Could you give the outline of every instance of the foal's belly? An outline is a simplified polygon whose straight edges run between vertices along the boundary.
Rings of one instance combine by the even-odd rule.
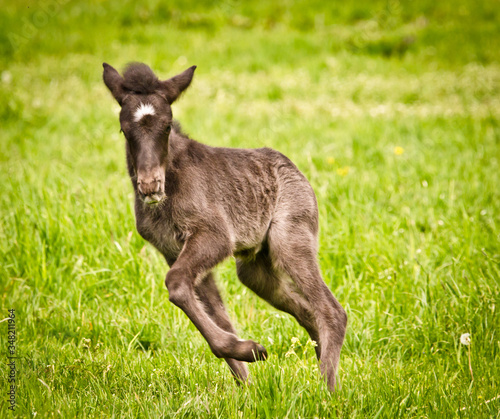
[[[267,238],[267,234],[269,226],[269,221],[268,223],[266,219],[266,225],[256,226],[252,229],[251,229],[236,237],[234,249],[233,253],[235,257],[243,259],[253,259],[258,252],[262,250],[263,245]]]

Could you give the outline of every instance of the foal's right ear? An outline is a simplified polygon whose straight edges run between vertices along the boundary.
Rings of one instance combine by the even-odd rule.
[[[190,84],[192,80],[196,66],[192,66],[183,72],[165,81],[160,82],[160,90],[163,94],[169,103],[172,104]]]
[[[116,100],[121,105],[126,93],[123,87],[124,78],[118,73],[118,71],[108,64],[103,62],[103,69],[104,67],[103,76],[103,80],[105,84],[111,92]]]

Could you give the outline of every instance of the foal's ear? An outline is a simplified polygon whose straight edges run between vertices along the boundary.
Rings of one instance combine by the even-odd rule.
[[[190,84],[192,80],[196,66],[192,66],[183,72],[165,81],[160,81],[160,92],[163,93],[170,104],[174,102],[180,95]]]
[[[118,73],[118,71],[108,64],[103,62],[103,69],[104,67],[103,76],[103,80],[105,84],[111,92],[116,100],[121,105],[126,92],[123,87],[124,78]]]

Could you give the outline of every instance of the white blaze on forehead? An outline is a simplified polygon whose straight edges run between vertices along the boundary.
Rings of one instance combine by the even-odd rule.
[[[145,115],[155,115],[155,110],[152,104],[148,103],[144,104],[145,103],[141,103],[137,108],[134,113],[134,120],[137,122],[141,120]]]

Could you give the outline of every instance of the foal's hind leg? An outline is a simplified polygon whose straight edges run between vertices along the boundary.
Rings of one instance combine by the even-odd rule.
[[[317,344],[315,348],[318,359],[320,355],[320,346],[318,328],[311,308],[309,303],[290,279],[284,272],[280,272],[272,266],[271,260],[267,248],[257,254],[254,259],[249,260],[239,259],[236,260],[238,276],[241,282],[262,298],[278,309],[288,313],[295,317],[299,324],[304,327],[310,336]]]
[[[347,323],[347,317],[345,311],[335,298],[322,279],[318,263],[316,259],[316,235],[308,225],[293,225],[285,219],[280,222],[272,224],[268,234],[270,251],[270,255],[274,266],[284,270],[290,277],[309,303],[318,327],[320,347],[320,363],[321,370],[327,382],[329,389],[333,391],[335,387],[335,379]]]
[[[236,335],[236,332],[231,323],[213,277],[213,275],[210,271],[195,287],[195,292],[198,298],[203,305],[206,313],[220,328]],[[226,363],[228,364],[232,373],[237,380],[238,385],[240,380],[244,382],[246,381],[249,373],[248,368],[245,362],[240,361],[230,358],[225,358]]]

